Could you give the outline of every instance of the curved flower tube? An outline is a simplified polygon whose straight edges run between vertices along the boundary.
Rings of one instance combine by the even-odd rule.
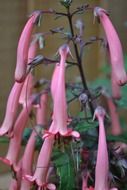
[[[11,132],[13,128],[13,124],[14,124],[17,112],[18,107],[18,103],[20,95],[23,85],[23,83],[19,84],[20,83],[15,82],[11,90],[10,94],[8,98],[6,109],[5,117],[0,129],[0,136],[7,134],[5,133],[9,133]]]
[[[77,138],[81,137],[80,136],[78,132],[72,130],[67,128],[67,119],[68,121],[67,110],[66,96],[65,89],[65,63],[68,55],[70,51],[69,46],[66,44],[65,44],[59,48],[60,60],[59,66],[56,65],[52,80],[51,87],[51,91],[53,98],[53,120],[48,132],[45,133],[43,137],[45,137],[51,134],[55,134],[54,135],[58,133],[63,136],[71,136],[71,135]]]
[[[23,131],[26,126],[29,116],[30,110],[31,112],[33,99],[32,97],[28,102],[27,107],[24,107],[20,114],[19,115],[15,123],[14,127],[13,136],[10,140],[8,151],[6,157],[7,158],[0,158],[4,163],[9,165],[13,167],[15,171],[16,169],[17,171],[17,162],[19,154],[21,143]]]
[[[108,180],[109,164],[108,155],[106,139],[104,124],[105,111],[102,107],[98,106],[95,110],[94,116],[98,119],[99,125],[99,135],[98,146],[97,157],[95,173],[95,190],[109,190],[108,185]]]
[[[28,59],[28,54],[29,48],[31,37],[33,30],[34,26],[37,22],[38,19],[42,12],[40,11],[36,11],[34,12],[33,12],[26,24],[21,34],[18,45],[17,52],[17,60],[15,72],[15,80],[18,82],[23,82],[26,76],[27,67]]]
[[[40,126],[36,126],[35,128],[37,129],[33,130],[31,135],[26,146],[23,156],[22,161],[21,172],[22,170],[22,176],[28,175],[32,175],[32,169],[34,156],[34,152],[36,140],[37,133],[35,132],[40,132],[41,130]],[[19,189],[24,190],[29,190],[31,187],[31,182],[27,180],[24,177],[21,182],[21,188]]]
[[[39,155],[37,162],[36,169],[34,175],[35,176],[25,175],[24,178],[32,182],[34,182],[35,181],[38,186],[41,187],[46,188],[51,190],[55,190],[56,188],[54,184],[51,184],[47,182],[47,178],[49,167],[51,156],[53,146],[54,142],[54,138],[55,137],[51,136],[45,139],[40,152]]]
[[[99,7],[95,7],[94,11],[94,15],[98,17],[99,17],[101,23],[102,23],[104,30],[106,34],[107,39],[109,47],[110,54],[111,60],[112,69],[113,71],[115,80],[118,85],[125,85],[123,84],[127,83],[127,77],[126,72],[124,66],[123,54],[122,49],[121,43],[119,39],[118,35],[114,27],[111,22],[107,13],[106,10],[103,9]]]
[[[33,85],[33,77],[32,73],[29,73],[26,78],[22,89],[19,101],[19,103],[25,106],[25,105],[27,102],[32,93]],[[28,54],[28,58],[27,65],[35,58],[38,46],[38,41],[37,36],[38,34],[35,35],[34,34],[31,42],[31,43],[29,47]]]

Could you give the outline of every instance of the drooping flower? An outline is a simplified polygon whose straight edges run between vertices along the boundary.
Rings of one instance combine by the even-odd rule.
[[[59,48],[60,60],[60,61],[59,65],[56,65],[52,80],[51,85],[51,91],[53,98],[53,120],[51,125],[49,129],[49,132],[45,133],[44,137],[48,136],[50,134],[54,134],[54,135],[58,133],[61,135],[66,136],[73,136],[79,138],[79,133],[70,129],[67,128],[67,122],[68,118],[67,113],[66,93],[65,92],[65,64],[67,57],[70,51],[69,48],[70,47],[66,44]]]
[[[26,24],[21,34],[18,45],[17,52],[17,60],[15,72],[15,80],[18,82],[23,82],[26,76],[27,69],[28,57],[29,46],[30,44],[32,34],[35,24],[36,24],[41,13],[41,11],[36,11],[34,12],[33,12]]]
[[[97,157],[95,173],[95,190],[109,190],[108,185],[108,180],[109,166],[108,155],[106,139],[104,124],[105,111],[102,107],[98,106],[95,111],[94,116],[98,119],[99,125],[99,133],[98,146]]]
[[[33,85],[33,78],[34,80],[32,73],[30,72],[27,76],[24,82],[20,97],[19,102],[20,104],[25,105],[27,102],[32,93],[34,83]],[[32,36],[32,40],[30,44],[28,54],[28,58],[27,65],[30,66],[29,63],[35,58],[37,51],[38,45],[38,41],[39,39],[38,34],[36,34]]]
[[[26,108],[25,106],[19,115],[16,121],[14,126],[13,135],[10,140],[9,145],[8,151],[6,157],[4,158],[0,158],[4,163],[9,165],[13,167],[15,171],[16,169],[17,171],[16,167],[17,169],[17,163],[20,150],[22,137],[23,131],[26,126],[29,116],[30,110],[31,112],[32,106],[33,98],[30,98],[28,102]]]
[[[20,83],[20,84],[16,82],[15,82],[11,90],[10,94],[8,98],[6,109],[5,117],[0,129],[0,136],[1,136],[12,131],[16,116],[18,108],[18,103],[20,95],[22,89],[23,83]]]
[[[114,77],[115,80],[118,85],[124,85],[127,81],[127,77],[126,72],[124,66],[123,54],[122,49],[121,43],[119,39],[118,35],[114,27],[111,22],[107,13],[106,10],[103,9],[99,7],[95,7],[94,11],[94,15],[98,17],[99,17],[100,21],[103,26],[104,30],[106,34],[107,39],[109,47],[110,55],[111,59],[111,63]]]
[[[23,176],[28,175],[32,175],[33,171],[33,167],[34,153],[36,140],[37,134],[38,132],[39,134],[41,130],[40,126],[36,126],[35,129],[36,130],[33,130],[31,135],[30,138],[29,138],[26,146],[24,152],[22,159],[21,169],[22,175]],[[21,183],[21,188],[19,189],[24,190],[30,190],[31,186],[31,182],[27,180],[24,178],[22,178]]]
[[[40,152],[38,158],[36,167],[35,172],[33,176],[27,175],[24,176],[24,178],[32,182],[34,182],[35,181],[38,186],[42,188],[46,188],[50,190],[54,190],[56,189],[55,185],[47,182],[47,178],[48,172],[50,166],[50,162],[52,150],[54,142],[54,136],[50,136],[45,139]]]

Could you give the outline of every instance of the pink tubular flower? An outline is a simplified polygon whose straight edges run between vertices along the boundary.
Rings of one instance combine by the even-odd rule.
[[[120,135],[122,133],[122,129],[121,128],[119,119],[117,109],[112,99],[113,98],[107,97],[107,101],[108,105],[111,118],[111,125],[112,123],[111,133],[114,135]]]
[[[51,157],[52,149],[54,141],[54,137],[52,136],[50,136],[45,139],[40,152],[37,162],[36,170],[35,171],[34,176],[26,175],[25,174],[24,178],[32,182],[34,182],[35,181],[38,186],[41,187],[46,188],[50,190],[55,190],[56,188],[54,184],[51,184],[47,182],[47,178],[49,167]]]
[[[106,139],[104,124],[105,111],[102,107],[98,106],[95,111],[94,116],[98,119],[99,125],[99,135],[98,146],[97,159],[95,173],[95,190],[109,190],[108,185],[108,178],[109,166],[108,155]]]
[[[49,135],[50,134],[54,134],[54,135],[58,133],[63,136],[71,136],[71,135],[77,138],[80,136],[78,132],[72,130],[67,128],[67,118],[68,120],[67,111],[66,95],[65,90],[65,63],[68,55],[70,51],[68,45],[66,44],[59,48],[60,60],[59,66],[57,65],[56,65],[52,80],[51,87],[51,91],[53,98],[53,120],[48,132],[43,136],[45,137]]]
[[[20,84],[16,82],[15,83],[12,89],[8,98],[6,109],[5,117],[1,127],[0,130],[0,136],[1,136],[12,131],[13,127],[13,126],[17,112],[18,107],[18,103],[20,95],[22,89],[23,83]]]
[[[106,10],[103,9],[99,7],[95,7],[94,11],[94,15],[98,17],[99,17],[101,23],[102,23],[104,30],[106,34],[107,39],[109,47],[111,60],[112,69],[114,74],[114,79],[115,79],[117,84],[120,85],[124,85],[127,81],[127,77],[126,72],[124,68],[123,52],[122,51],[121,43],[119,39],[118,35],[114,27],[111,22],[107,13]]]
[[[17,52],[17,62],[15,72],[15,80],[18,82],[23,82],[26,76],[27,67],[28,59],[28,53],[31,37],[34,26],[36,23],[41,13],[41,11],[35,11],[31,16],[27,22],[21,34],[18,45]]]
[[[20,150],[21,143],[23,131],[26,126],[32,106],[33,98],[31,98],[28,102],[27,107],[24,107],[20,114],[19,115],[15,123],[14,127],[13,136],[10,140],[9,147],[6,157],[7,158],[0,158],[0,160],[1,160],[5,163],[13,167],[14,167],[14,171],[16,169],[15,167],[17,164],[17,162]]]
[[[39,133],[41,129],[39,126],[36,126],[36,127],[35,131],[34,129],[29,139],[27,144],[23,155],[21,168],[22,174],[22,176],[28,175],[32,175],[32,169],[34,156],[34,152],[36,140],[37,133],[35,132],[38,132]],[[24,177],[21,182],[21,188],[19,189],[24,190],[29,190],[31,187],[31,182],[27,180]]]

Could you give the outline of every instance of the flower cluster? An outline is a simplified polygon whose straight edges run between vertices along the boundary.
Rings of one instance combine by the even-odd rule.
[[[15,81],[8,98],[4,120],[0,128],[0,135],[9,138],[9,145],[7,153],[5,157],[0,157],[0,160],[12,168],[13,176],[9,190],[30,190],[31,188],[41,190],[55,190],[58,186],[62,184],[62,179],[54,180],[54,175],[57,179],[59,174],[56,170],[55,149],[60,148],[64,153],[66,149],[72,152],[70,167],[74,161],[75,175],[79,174],[77,185],[76,189],[89,190],[117,190],[112,182],[110,175],[110,159],[106,137],[105,124],[106,112],[102,106],[98,105],[97,97],[90,91],[85,80],[82,64],[82,53],[85,46],[101,39],[98,38],[91,38],[91,41],[85,42],[82,41],[83,27],[78,27],[80,31],[78,36],[74,34],[72,22],[72,17],[79,12],[83,12],[87,9],[92,9],[87,5],[80,7],[74,12],[70,13],[71,0],[61,2],[67,10],[67,14],[58,13],[52,10],[46,11],[35,11],[29,18],[21,34],[18,45],[17,52],[17,60],[15,72]],[[93,9],[94,16],[98,17],[104,29],[106,35],[111,61],[111,69],[112,95],[107,94],[103,88],[99,93],[106,98],[112,125],[111,132],[114,136],[122,133],[117,111],[113,98],[120,99],[120,86],[124,85],[127,81],[127,76],[124,67],[122,48],[118,35],[111,22],[107,11],[99,7]],[[59,59],[53,60],[43,56],[41,57],[37,56],[37,51],[39,47],[40,38],[45,34],[35,34],[35,29],[42,13],[48,13],[66,16],[69,20],[71,32],[66,42],[58,48]],[[54,69],[52,74],[51,81],[42,79],[36,82],[33,70],[41,62],[51,63],[54,64]],[[84,139],[85,130],[90,131],[86,134],[95,134],[98,140],[98,144],[94,150],[94,155],[95,159],[92,160],[92,169],[89,170],[90,151],[84,146],[85,138]],[[68,64],[77,66],[81,75],[82,83],[67,83],[65,78]],[[81,111],[75,118],[69,111],[69,104],[76,100],[80,101]],[[22,139],[25,129],[29,129],[29,123],[32,123],[32,130],[22,154],[21,153]],[[76,57],[76,61],[68,61],[68,58],[71,53],[71,41],[74,47]],[[38,153],[35,160],[36,142],[40,138],[41,142]],[[50,30],[49,34],[59,33],[66,34],[59,28]],[[87,126],[96,124],[97,129],[87,129]],[[73,145],[77,146],[78,142],[80,144],[79,148],[73,150]],[[68,99],[67,91],[71,92],[71,99]],[[61,168],[62,177],[66,178],[65,174]],[[47,105],[52,101],[52,108]],[[80,127],[77,127],[81,122],[84,124]],[[35,122],[31,121],[33,114]],[[40,87],[35,91],[36,85]],[[73,188],[69,187],[65,190],[70,190]],[[79,25],[83,26],[81,20]],[[70,172],[69,177],[72,176]]]

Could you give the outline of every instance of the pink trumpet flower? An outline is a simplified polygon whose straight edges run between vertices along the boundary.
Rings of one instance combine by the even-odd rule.
[[[54,190],[56,189],[55,185],[47,182],[47,178],[50,162],[52,150],[54,142],[54,138],[55,137],[51,136],[45,139],[40,152],[37,162],[36,170],[35,171],[34,176],[26,175],[25,174],[24,178],[32,182],[34,182],[35,181],[38,186],[43,188],[45,189]]]
[[[17,62],[15,72],[15,80],[18,82],[23,82],[26,76],[27,68],[28,58],[28,54],[29,48],[31,37],[33,30],[35,24],[36,24],[41,13],[41,11],[35,11],[30,17],[25,26],[21,34],[18,45],[17,52]]]
[[[24,107],[20,114],[19,115],[15,123],[14,127],[13,136],[10,140],[8,152],[7,153],[6,158],[0,158],[4,163],[9,165],[13,167],[15,171],[16,169],[17,171],[17,162],[20,150],[21,143],[23,131],[26,126],[29,116],[30,110],[31,112],[33,99],[32,97],[28,102],[27,107]]]
[[[19,101],[20,104],[25,105],[27,102],[32,93],[33,85],[33,77],[32,73],[29,73],[26,78],[22,89]],[[37,36],[40,34],[35,34],[37,35],[33,35],[33,37],[31,43],[29,47],[28,55],[28,59],[27,63],[30,63],[35,57],[37,52],[38,44],[39,37]]]
[[[108,155],[106,139],[104,124],[105,111],[102,107],[98,106],[95,111],[94,116],[98,119],[99,125],[99,135],[98,146],[97,159],[95,173],[95,190],[109,190],[108,185],[108,180],[109,164]]]
[[[98,17],[99,17],[101,23],[102,23],[104,30],[106,34],[107,39],[109,47],[110,54],[111,60],[112,69],[114,73],[114,78],[117,84],[120,85],[124,85],[127,81],[127,77],[126,72],[124,66],[123,54],[122,49],[121,43],[119,39],[118,35],[114,27],[111,22],[107,13],[106,10],[103,9],[99,7],[95,7],[94,11],[94,15]]]
[[[112,123],[111,133],[114,135],[120,135],[122,133],[122,129],[121,128],[119,119],[117,109],[112,99],[113,98],[107,97],[107,101],[108,105],[111,118],[111,125]]]
[[[32,169],[34,156],[34,152],[36,140],[37,133],[40,133],[41,129],[40,126],[36,126],[31,135],[26,146],[23,156],[22,161],[21,172],[22,170],[22,176],[28,175],[32,175]],[[31,182],[27,180],[24,177],[21,182],[21,188],[19,189],[24,190],[29,190],[31,187]]]
[[[81,137],[80,136],[78,132],[72,130],[67,128],[67,122],[68,118],[67,113],[66,93],[65,92],[65,63],[68,55],[70,51],[69,46],[66,44],[59,48],[60,60],[59,66],[57,65],[56,65],[52,80],[51,85],[51,91],[53,98],[53,104],[54,102],[53,109],[53,120],[48,132],[46,134],[45,133],[43,137],[45,137],[51,134],[55,134],[54,135],[58,133],[63,136],[71,136],[71,135],[77,138]]]
[[[20,84],[16,82],[15,83],[12,88],[10,94],[8,98],[6,109],[5,117],[0,129],[0,136],[7,134],[5,133],[10,133],[12,131],[14,122],[16,117],[18,107],[18,103],[20,95],[22,89],[23,83]]]
[[[22,160],[22,176],[28,175],[32,175],[32,167],[33,163],[34,151],[36,139],[37,134],[41,134],[40,133],[42,129],[41,125],[42,126],[47,124],[47,120],[46,118],[47,112],[46,114],[47,106],[48,95],[49,94],[45,93],[41,95],[40,101],[40,105],[41,106],[37,107],[36,114],[36,122],[35,131],[34,129],[30,137],[26,146]],[[31,182],[23,178],[21,184],[21,190],[29,190],[31,186]]]

